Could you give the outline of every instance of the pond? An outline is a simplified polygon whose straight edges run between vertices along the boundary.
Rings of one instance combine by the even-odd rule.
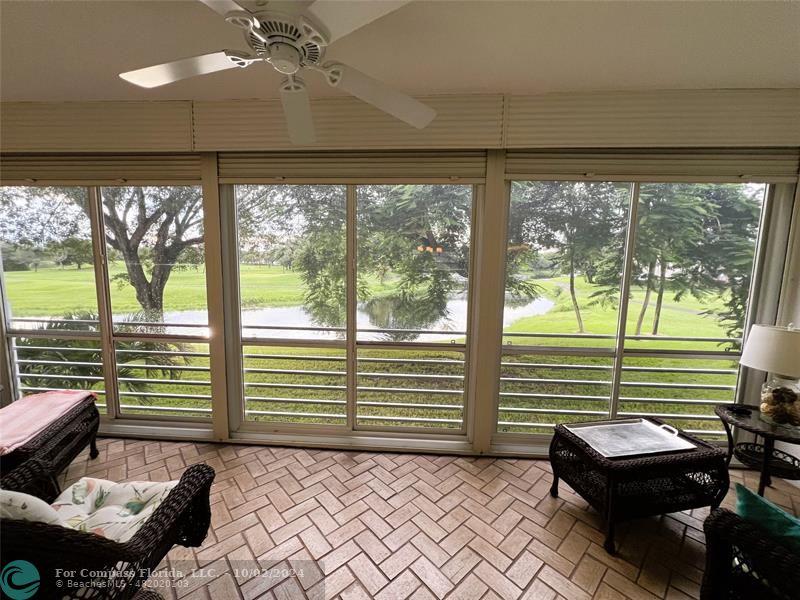
[[[447,317],[436,319],[423,326],[414,327],[425,332],[418,335],[405,333],[401,327],[379,327],[375,324],[378,319],[374,303],[371,307],[361,303],[357,311],[358,339],[367,341],[401,339],[405,341],[434,342],[448,342],[464,337],[467,324],[467,301],[465,297],[455,297],[448,301],[446,307]],[[247,337],[298,339],[342,339],[343,331],[318,331],[314,329],[320,327],[302,305],[281,307],[249,308],[241,312],[242,325]],[[554,302],[544,297],[515,307],[506,307],[504,315],[504,328],[521,318],[544,314],[553,307]],[[165,312],[165,320],[171,324],[203,324],[207,322],[207,313],[202,311]],[[386,316],[387,305],[381,305],[380,322],[392,321],[391,315]],[[170,333],[187,333],[187,329],[167,328]],[[192,333],[200,333],[195,328]],[[385,332],[392,328],[395,332]]]
[[[444,306],[420,311],[418,305],[411,311],[403,303],[391,302],[374,302],[360,304],[357,311],[358,339],[364,341],[408,341],[449,343],[463,339],[467,325],[467,299],[463,294],[449,299]],[[343,339],[344,328],[321,328],[310,313],[302,305],[281,307],[247,308],[242,311],[241,319],[245,337],[276,338],[306,340]],[[207,335],[207,312],[202,310],[168,312],[164,313],[164,321],[169,324],[162,332],[169,334]],[[507,302],[503,322],[504,329],[521,318],[545,314],[554,306],[554,302],[546,298],[540,298],[532,301],[520,303],[514,306]],[[18,329],[40,329],[43,324],[56,319],[48,317],[14,318],[14,327]],[[116,325],[128,320],[133,315],[121,315],[114,318]]]

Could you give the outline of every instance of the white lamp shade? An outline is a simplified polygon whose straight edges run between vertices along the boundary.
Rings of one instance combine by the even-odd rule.
[[[756,369],[791,378],[800,378],[800,329],[791,329],[784,327],[761,325],[753,325],[745,342],[741,358],[739,364]]]

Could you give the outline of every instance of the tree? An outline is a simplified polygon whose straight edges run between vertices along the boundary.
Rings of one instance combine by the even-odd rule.
[[[86,188],[27,187],[3,186],[0,190],[0,207],[2,207],[2,219],[0,219],[0,240],[13,245],[20,245],[41,249],[70,237],[78,237],[84,239],[91,239],[91,229],[89,221],[84,212],[87,201]]]
[[[631,284],[644,290],[637,320],[636,334],[641,335],[652,294],[656,294],[651,334],[659,334],[664,297],[669,291],[677,302],[687,294],[699,299],[715,296],[723,300],[723,308],[706,310],[703,314],[715,316],[725,327],[729,337],[740,337],[744,320],[759,221],[760,203],[759,194],[763,194],[763,187],[749,188],[740,184],[648,184],[641,187],[636,246],[632,265]],[[622,264],[621,246],[609,250],[600,262],[597,277],[599,288],[592,296],[598,302],[616,301]]]
[[[657,294],[652,331],[653,336],[658,334],[664,297],[668,281],[668,272],[673,265],[684,262],[691,253],[690,249],[703,234],[703,225],[710,211],[696,196],[696,188],[690,184],[648,184],[641,187],[639,198],[637,240],[634,264],[637,270],[634,282],[645,289],[636,326],[636,334],[640,336],[653,290]],[[678,297],[690,289],[683,287],[676,290]],[[669,277],[676,285],[680,279]]]
[[[4,271],[10,272],[13,271],[28,271],[37,266],[40,260],[40,251],[34,247],[27,245],[20,245],[10,244],[3,242],[0,247],[2,254],[2,264]]]
[[[715,316],[724,327],[729,337],[741,338],[746,315],[747,302],[751,285],[755,247],[758,233],[763,187],[751,188],[737,184],[700,184],[695,187],[698,198],[709,209],[703,224],[703,232],[687,250],[687,255],[694,258],[684,261],[676,277],[685,290],[704,290],[717,295],[722,300],[723,308],[706,310],[703,314]]]
[[[93,264],[94,257],[92,243],[90,239],[83,239],[75,237],[69,237],[61,242],[54,244],[49,247],[50,251],[58,254],[60,264],[74,264],[79,271],[84,264]]]
[[[346,298],[345,227],[346,219],[344,186],[327,185],[280,185],[274,186],[244,185],[237,187],[237,208],[240,246],[248,249],[249,256],[271,263],[276,262],[288,270],[299,270],[304,284],[304,308],[319,326],[340,327],[346,320]]]
[[[136,297],[148,320],[161,320],[163,313],[163,295],[167,282],[181,255],[202,243],[202,194],[197,186],[121,186],[102,188],[101,193],[106,239],[110,252],[119,254],[126,267],[126,273],[119,278],[134,287]],[[88,263],[86,251],[91,237],[88,197],[84,187],[3,187],[0,191],[0,201],[7,218],[0,220],[0,239],[18,245],[27,245],[39,252],[51,244],[63,244],[70,239],[81,240],[70,251],[80,250],[80,265]],[[38,266],[38,260],[31,265]]]
[[[119,252],[126,265],[126,279],[134,288],[137,300],[144,311],[146,319],[160,321],[163,317],[163,298],[166,284],[182,253],[191,247],[202,243],[202,195],[199,188],[188,186],[158,186],[154,187],[111,187],[102,189],[102,202],[107,242],[111,248]],[[150,255],[143,260],[144,249]]]
[[[394,340],[409,340],[417,337],[417,332],[401,331],[425,328],[449,317],[448,300],[468,278],[470,227],[472,200],[471,187],[462,185],[399,185],[395,186],[364,186],[358,190],[358,264],[360,288],[359,294],[372,324],[381,329],[397,330],[384,332],[384,337]],[[397,278],[390,292],[373,298],[365,282],[370,275],[385,282],[390,272]]]
[[[604,247],[622,231],[624,222],[624,202],[628,189],[609,183],[520,182],[512,187],[512,203],[516,217],[510,220],[509,242],[512,246],[527,243],[542,249],[555,249],[555,256],[563,272],[568,275],[568,286],[571,303],[579,332],[583,333],[585,329],[577,297],[575,281],[577,273],[590,271],[594,275]]]

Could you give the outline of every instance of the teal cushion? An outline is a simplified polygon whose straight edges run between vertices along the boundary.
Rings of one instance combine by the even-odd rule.
[[[776,538],[800,550],[800,520],[786,512],[768,500],[756,494],[742,485],[737,483],[736,488],[737,501],[736,512],[744,519],[757,524]]]

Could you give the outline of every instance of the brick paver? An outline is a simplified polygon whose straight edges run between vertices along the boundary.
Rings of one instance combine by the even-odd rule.
[[[619,555],[611,558],[601,547],[603,536],[597,515],[563,483],[558,500],[546,493],[552,478],[548,461],[336,451],[253,446],[100,439],[100,457],[93,461],[81,454],[64,475],[65,486],[84,475],[117,480],[177,480],[187,465],[205,461],[218,471],[212,493],[212,529],[201,549],[173,549],[163,566],[186,577],[174,579],[172,587],[158,587],[164,598],[195,600],[250,599],[348,599],[459,598],[480,599],[697,598],[704,560],[702,524],[707,508],[637,521],[621,526],[618,535]],[[800,489],[778,479],[766,496],[796,513],[800,510]],[[757,473],[732,470],[731,479],[756,487]],[[723,504],[730,507],[733,500],[730,493]]]

